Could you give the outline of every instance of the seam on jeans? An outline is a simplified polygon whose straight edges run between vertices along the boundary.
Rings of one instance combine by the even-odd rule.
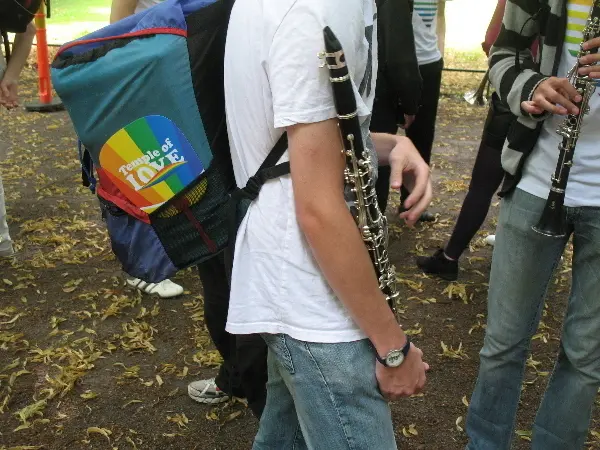
[[[352,450],[356,450],[354,446],[352,445],[351,438],[347,432],[347,428],[344,424],[340,413],[340,409],[339,405],[335,402],[335,397],[316,359],[312,353],[308,342],[304,342],[304,345],[309,355],[316,367],[327,390],[330,399],[335,409],[337,417],[339,424],[343,431],[348,445],[348,449]]]
[[[553,433],[542,426],[539,425],[534,422],[533,426],[534,428],[536,427],[542,430],[548,434],[554,437],[559,441],[567,445],[568,447],[569,443],[569,442]]]
[[[298,423],[294,436],[293,443],[293,449],[291,450],[296,450],[300,448],[299,445],[300,441],[303,437],[301,429],[300,423]]]
[[[287,337],[285,334],[281,334],[281,343],[283,355],[282,356],[285,362],[285,364],[284,364],[290,373],[290,374],[294,374],[295,372],[293,362],[289,348],[287,345]]]
[[[561,253],[555,259],[548,277],[545,283],[546,287],[539,299],[541,303],[539,307],[543,309],[545,302],[544,300],[547,295],[548,287],[553,275],[560,260]],[[536,319],[539,315],[538,324],[541,319],[541,312],[538,312],[529,325],[528,335],[529,333],[528,339],[530,343],[531,338],[538,327],[536,324]],[[563,253],[566,246],[566,241],[563,247]]]
[[[282,365],[291,375],[295,373],[293,364],[289,350],[285,342],[285,334],[272,334],[264,333],[260,335],[266,343],[269,348],[274,354],[276,358],[278,363]]]

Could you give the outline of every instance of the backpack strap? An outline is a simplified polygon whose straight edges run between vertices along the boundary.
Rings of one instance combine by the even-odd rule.
[[[267,156],[259,168],[254,176],[250,177],[245,187],[239,190],[239,198],[245,198],[253,201],[257,198],[261,188],[268,181],[290,173],[290,166],[288,162],[277,164],[287,149],[288,145],[287,135],[285,132]]]
[[[253,201],[257,198],[262,187],[267,181],[286,175],[290,173],[290,166],[289,162],[277,164],[287,149],[288,145],[287,133],[284,133],[274,146],[261,165],[254,176],[250,177],[245,187],[234,191],[230,199],[228,220],[229,224],[228,245],[225,256],[226,270],[229,282],[231,279],[231,274],[233,266],[233,258],[238,226],[238,207],[241,200],[245,199]]]
[[[82,142],[78,139],[78,150],[82,171],[82,182],[83,186],[88,187],[93,194],[95,194],[97,181],[94,175],[94,165],[90,155],[88,151],[83,147]]]

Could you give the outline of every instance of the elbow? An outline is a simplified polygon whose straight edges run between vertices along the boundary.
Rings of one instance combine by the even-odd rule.
[[[323,229],[325,221],[324,215],[320,208],[316,207],[312,202],[305,202],[296,202],[296,216],[299,227],[308,240],[310,241],[311,236],[314,235]]]
[[[313,198],[297,201],[295,206],[298,225],[305,236],[310,241],[312,236],[322,233],[325,228],[334,222],[337,210],[336,205],[338,203],[345,208],[345,203],[342,196],[337,203],[326,198],[322,197],[320,198]]]

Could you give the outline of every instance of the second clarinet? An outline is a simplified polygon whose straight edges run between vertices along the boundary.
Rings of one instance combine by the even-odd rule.
[[[342,151],[346,161],[344,175],[346,186],[350,187],[352,199],[350,208],[369,253],[377,275],[380,289],[385,295],[392,310],[396,313],[396,301],[399,294],[396,287],[396,275],[394,266],[390,263],[388,255],[388,233],[386,217],[381,213],[377,202],[373,172],[373,162],[364,145],[357,108],[355,93],[341,44],[331,29],[327,26],[324,30],[325,52],[319,56],[325,59],[325,65],[329,70],[340,131],[344,147]]]
[[[578,70],[585,65],[579,64],[579,59],[588,54],[598,52],[597,48],[587,51],[583,49],[583,43],[596,37],[600,36],[600,0],[594,0],[586,25],[583,31],[583,37],[577,57],[577,61],[567,76],[582,98],[581,102],[575,104],[579,109],[579,115],[569,114],[557,132],[563,138],[559,148],[560,152],[555,172],[551,179],[551,188],[543,211],[538,223],[532,227],[535,232],[550,237],[563,237],[567,234],[566,217],[564,206],[565,193],[577,141],[579,137],[584,116],[589,110],[588,104],[595,90],[595,80],[586,75],[579,75]]]

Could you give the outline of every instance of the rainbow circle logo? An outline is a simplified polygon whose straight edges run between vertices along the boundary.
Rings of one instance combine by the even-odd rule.
[[[151,213],[182,190],[204,172],[204,166],[189,142],[178,127],[166,117],[158,115],[150,115],[138,119],[116,132],[101,149],[99,158],[101,167],[122,193],[135,205],[147,213]]]

